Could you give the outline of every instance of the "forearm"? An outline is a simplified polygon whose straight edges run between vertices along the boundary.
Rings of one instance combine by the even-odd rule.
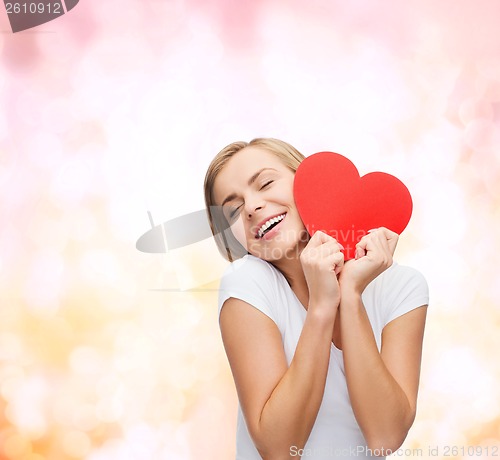
[[[341,324],[343,352],[346,377],[349,394],[354,413],[367,442],[368,446],[374,449],[397,449],[404,440],[414,418],[414,411],[410,406],[407,396],[386,367],[379,353],[371,325],[359,294],[347,290],[342,293],[340,320]]]
[[[328,370],[333,326],[335,317],[324,318],[321,314],[310,309],[308,313],[292,360],[288,369],[272,393],[262,411],[256,435],[254,440],[259,451],[264,459],[275,459],[290,458],[290,447],[295,446],[299,448],[303,448],[313,427],[323,397],[326,378]]]

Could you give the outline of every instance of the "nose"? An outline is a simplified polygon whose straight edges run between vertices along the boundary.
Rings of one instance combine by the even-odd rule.
[[[256,196],[251,199],[248,199],[245,203],[245,212],[248,218],[251,218],[254,213],[263,208],[264,204],[262,201],[262,199]]]

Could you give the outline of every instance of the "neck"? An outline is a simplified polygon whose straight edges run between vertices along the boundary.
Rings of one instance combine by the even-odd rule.
[[[291,257],[285,257],[271,263],[284,275],[290,286],[300,301],[307,307],[308,303],[309,293],[307,284],[301,262],[296,252],[296,255]]]

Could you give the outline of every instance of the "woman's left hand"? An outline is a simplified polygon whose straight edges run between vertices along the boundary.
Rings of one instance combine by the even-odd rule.
[[[370,231],[360,241],[356,246],[355,259],[346,262],[340,274],[339,281],[341,291],[347,288],[354,291],[354,293],[361,295],[368,284],[393,264],[393,256],[398,240],[398,234],[384,227],[381,227]]]

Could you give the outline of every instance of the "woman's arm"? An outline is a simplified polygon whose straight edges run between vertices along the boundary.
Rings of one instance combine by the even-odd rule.
[[[262,457],[267,460],[289,459],[292,455],[292,445],[299,449],[304,447],[314,424],[323,397],[329,361],[333,328],[340,300],[340,293],[337,276],[343,264],[343,255],[336,240],[321,232],[316,232],[300,255],[300,260],[309,291],[309,302],[306,318],[289,368],[283,348],[281,333],[275,323],[263,313],[242,300],[234,298],[227,299],[221,311],[220,324],[224,344],[234,378],[239,399],[249,432],[256,447]]]
[[[356,259],[346,264],[340,278],[341,293],[340,316],[342,343],[347,384],[353,410],[369,448],[379,450],[380,455],[389,455],[401,446],[415,418],[423,339],[427,307],[423,305],[393,320],[383,329],[381,352],[379,353],[370,323],[361,298],[361,293],[372,280],[392,264],[392,257],[397,241],[397,235],[390,231],[382,228],[363,238],[359,244]]]
[[[381,354],[379,353],[368,317],[359,295],[342,291],[342,296],[340,317],[345,371],[349,394],[355,416],[367,442],[369,448],[373,450],[378,449],[381,455],[389,455],[401,446],[415,418],[424,328],[427,308],[423,306],[409,312],[390,322],[383,330]]]
[[[282,337],[275,323],[261,312],[242,300],[230,298],[225,303],[221,313],[220,324],[224,344],[235,382],[239,400],[249,432],[256,447],[263,459],[268,460],[289,459],[292,446],[303,448],[313,427],[323,396],[329,362],[332,332],[335,315],[322,315],[312,308],[308,311],[301,335],[293,358],[288,368],[282,342]]]

